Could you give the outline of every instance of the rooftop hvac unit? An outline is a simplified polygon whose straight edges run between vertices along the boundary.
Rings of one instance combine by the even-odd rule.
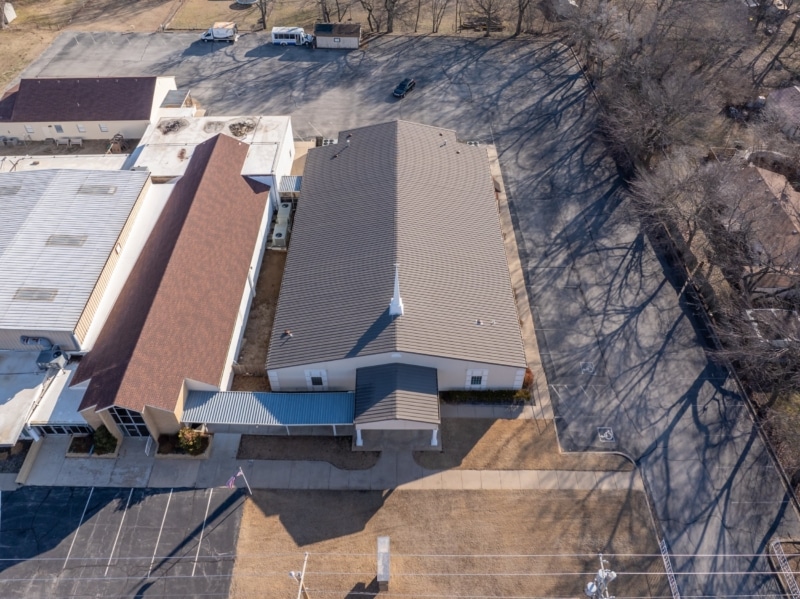
[[[57,345],[45,350],[41,351],[37,359],[37,365],[42,370],[47,370],[50,368],[63,368],[67,363],[67,358]]]
[[[284,224],[288,224],[290,220],[292,209],[292,202],[281,202],[279,205],[276,221],[278,225]]]
[[[274,247],[283,248],[287,247],[288,242],[289,230],[288,223],[284,223],[282,224],[276,224],[273,231],[272,238],[272,246]]]

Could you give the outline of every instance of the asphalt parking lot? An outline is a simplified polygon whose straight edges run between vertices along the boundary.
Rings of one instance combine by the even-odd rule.
[[[626,209],[623,185],[595,130],[599,108],[569,49],[555,41],[385,35],[370,42],[365,49],[351,52],[270,47],[264,34],[249,34],[233,45],[203,45],[194,34],[64,34],[24,72],[24,77],[51,76],[173,75],[213,115],[290,114],[296,138],[335,137],[341,129],[400,119],[456,129],[461,139],[495,143],[498,149],[529,292],[538,341],[556,411],[560,445],[567,450],[614,450],[626,453],[641,467],[662,533],[673,553],[676,577],[682,594],[711,596],[778,595],[780,590],[763,553],[773,536],[800,538],[800,523],[770,457],[727,373],[709,361],[680,288]],[[390,97],[395,84],[408,75],[418,80],[417,88],[402,101]]]
[[[197,490],[24,487],[12,493],[3,493],[0,504],[0,597],[33,599],[71,597],[227,597],[244,498],[241,491],[222,489]]]

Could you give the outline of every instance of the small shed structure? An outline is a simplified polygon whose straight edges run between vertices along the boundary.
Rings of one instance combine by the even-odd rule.
[[[317,48],[342,49],[358,49],[361,37],[361,23],[317,23],[314,28],[315,43]]]

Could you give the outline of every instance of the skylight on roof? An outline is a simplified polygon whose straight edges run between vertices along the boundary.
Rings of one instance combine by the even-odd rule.
[[[14,297],[15,300],[30,301],[53,301],[58,294],[58,289],[50,288],[26,287],[22,287],[16,290]]]
[[[78,190],[78,194],[101,195],[111,195],[115,194],[117,190],[117,186],[107,185],[101,185],[83,184]]]
[[[88,235],[53,234],[49,236],[46,242],[46,246],[57,246],[82,247],[88,238]]]
[[[20,184],[15,186],[0,186],[0,196],[8,196],[17,194],[21,189]]]

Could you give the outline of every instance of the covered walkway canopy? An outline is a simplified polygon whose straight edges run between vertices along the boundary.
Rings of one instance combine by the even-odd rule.
[[[185,402],[182,421],[188,424],[205,424],[210,432],[227,432],[247,434],[282,435],[351,435],[352,430],[355,396],[352,392],[306,393],[276,393],[239,391],[219,392],[190,391]]]

